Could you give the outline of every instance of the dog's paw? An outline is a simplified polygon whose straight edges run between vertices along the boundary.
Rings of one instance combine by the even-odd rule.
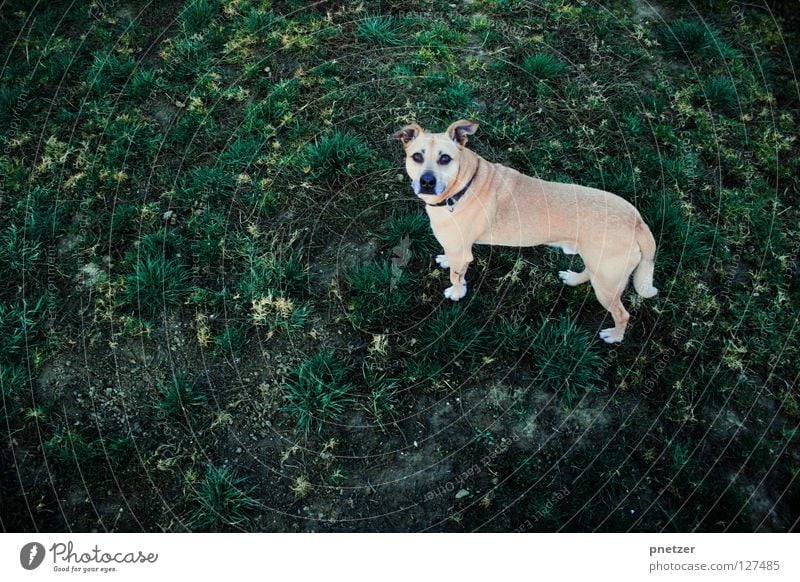
[[[645,299],[650,298],[651,298],[657,295],[658,291],[659,290],[652,286],[651,285],[648,289],[644,289],[643,291],[638,294]]]
[[[444,295],[445,297],[454,301],[458,301],[466,295],[467,289],[466,284],[462,284],[459,290],[456,291],[454,285],[444,290]]]
[[[569,286],[575,286],[583,283],[587,281],[588,277],[583,273],[577,273],[570,270],[565,271],[559,271],[558,275],[562,279],[563,283]]]
[[[604,340],[607,343],[617,343],[622,341],[624,336],[624,332],[620,333],[614,328],[607,328],[600,331],[599,334],[600,338]]]
[[[449,268],[449,262],[446,255],[444,254],[440,254],[435,257],[435,260],[438,265],[443,268]]]

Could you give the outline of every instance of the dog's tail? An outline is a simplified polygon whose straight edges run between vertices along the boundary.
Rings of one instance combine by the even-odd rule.
[[[633,282],[636,291],[641,297],[648,298],[655,296],[658,291],[653,285],[654,261],[656,249],[656,242],[647,224],[639,217],[636,227],[636,239],[642,253],[642,257],[634,273]]]

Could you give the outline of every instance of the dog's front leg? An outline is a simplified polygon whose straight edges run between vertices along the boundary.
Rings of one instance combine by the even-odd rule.
[[[445,248],[445,260],[450,269],[450,275],[451,287],[447,288],[444,292],[445,297],[457,302],[466,295],[467,287],[465,276],[469,264],[473,259],[472,253],[468,250],[461,250],[453,252]]]

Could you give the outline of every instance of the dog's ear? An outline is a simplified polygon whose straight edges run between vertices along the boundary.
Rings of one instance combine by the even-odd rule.
[[[448,136],[461,146],[464,146],[468,140],[467,136],[475,133],[478,127],[478,124],[467,120],[459,120],[450,125],[447,131]]]
[[[407,125],[390,136],[390,138],[402,141],[404,148],[411,141],[417,137],[424,130],[417,124]]]

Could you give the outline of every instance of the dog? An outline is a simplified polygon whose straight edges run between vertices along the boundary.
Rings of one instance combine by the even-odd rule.
[[[433,232],[445,252],[435,258],[440,267],[450,270],[450,286],[444,292],[445,297],[457,302],[467,293],[466,271],[473,258],[472,247],[477,244],[525,247],[545,244],[562,249],[567,255],[580,254],[585,267],[582,272],[562,271],[558,275],[566,285],[574,286],[590,281],[598,300],[612,315],[615,327],[601,330],[599,335],[608,344],[622,341],[630,316],[620,299],[632,273],[634,288],[641,297],[650,298],[657,294],[653,279],[656,243],[650,230],[635,207],[624,199],[611,193],[580,185],[549,182],[527,176],[511,168],[489,162],[466,147],[469,136],[475,133],[479,125],[464,119],[451,124],[445,133],[430,133],[417,124],[407,125],[390,136],[401,141],[406,155],[406,168],[414,193],[424,201]]]

